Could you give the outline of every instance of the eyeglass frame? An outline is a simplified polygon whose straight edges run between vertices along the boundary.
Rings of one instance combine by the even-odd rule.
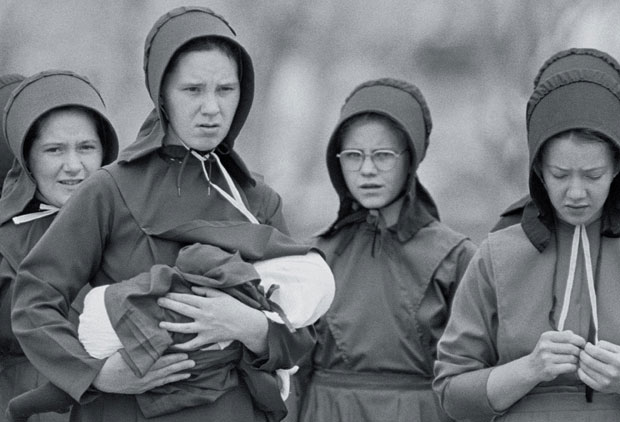
[[[382,171],[388,171],[392,170],[395,166],[397,161],[399,157],[410,150],[407,148],[399,152],[386,148],[373,150],[369,153],[359,149],[346,149],[339,152],[336,156],[339,160],[341,167],[344,171],[352,172],[356,172],[360,171],[364,164],[367,158],[369,157],[372,163],[377,170]],[[354,170],[346,169],[342,162],[341,154],[345,152],[356,152],[362,155],[362,159],[358,168]],[[388,152],[394,156],[394,164],[388,168],[384,169],[379,167],[375,161],[373,157],[378,153],[386,153]]]

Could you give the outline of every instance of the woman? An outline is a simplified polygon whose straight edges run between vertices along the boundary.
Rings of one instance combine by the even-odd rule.
[[[392,79],[380,79],[364,83],[354,89],[342,108],[340,118],[327,146],[327,165],[332,183],[341,200],[338,218],[316,243],[325,253],[336,280],[336,294],[331,308],[317,325],[318,342],[312,356],[312,378],[304,398],[301,413],[301,421],[390,421],[413,420],[436,421],[447,420],[436,402],[430,386],[436,343],[448,318],[451,300],[460,278],[476,248],[469,240],[439,222],[437,210],[429,194],[418,181],[416,171],[426,152],[431,130],[431,117],[425,99],[416,87],[406,82]]]
[[[545,61],[539,70],[534,80],[534,87],[545,80],[550,76],[554,74],[573,69],[589,69],[601,71],[616,79],[620,82],[620,64],[610,55],[602,51],[591,48],[570,48],[572,49],[563,50],[555,54]],[[500,219],[490,231],[496,231],[514,224],[519,224],[525,208],[534,206],[531,202],[529,194],[510,205],[500,216]]]
[[[163,355],[142,378],[135,375],[117,352],[103,361],[88,356],[67,319],[66,307],[88,279],[93,286],[121,282],[161,264],[173,266],[180,249],[207,224],[215,222],[246,221],[270,225],[286,232],[279,196],[261,181],[251,175],[232,146],[246,119],[253,99],[254,76],[250,56],[234,38],[234,32],[223,18],[202,7],[177,8],[160,18],[146,40],[144,65],[147,87],[156,107],[144,124],[137,140],[122,153],[117,163],[94,175],[57,218],[54,225],[20,267],[12,317],[14,330],[34,364],[46,372],[50,380],[81,404],[73,407],[73,417],[86,421],[145,420],[138,401],[139,394],[173,382],[182,387],[194,365],[191,352],[211,343],[235,340],[237,366],[229,373],[234,386],[214,402],[190,407],[148,420],[159,421],[195,420],[250,421],[278,420],[286,412],[273,372],[293,367],[298,358],[314,344],[313,331],[304,327],[291,334],[287,327],[268,318],[265,314],[213,289],[193,289],[202,296],[173,293],[159,300],[161,306],[189,317],[190,322],[162,322],[160,326],[174,333],[193,334],[194,338],[175,347],[184,354]],[[240,367],[264,375],[262,389],[253,389],[244,382]],[[274,404],[265,410],[252,397]],[[37,345],[50,344],[42,351]]]
[[[0,122],[0,190],[2,190],[4,180],[13,163],[13,155],[8,146],[8,144],[4,139],[1,120]],[[12,91],[24,78],[22,75],[14,74],[0,75],[0,107],[4,107]]]
[[[27,78],[13,90],[5,109],[4,132],[13,155],[17,158],[5,182],[5,190],[0,202],[0,344],[2,351],[0,373],[0,420],[4,420],[7,403],[11,398],[43,383],[44,379],[28,361],[12,331],[10,322],[11,300],[17,269],[23,259],[48,228],[55,217],[57,210],[63,206],[85,179],[104,164],[109,164],[116,158],[118,147],[116,134],[106,115],[105,106],[99,92],[84,78],[71,72],[47,71]],[[68,416],[51,414],[36,420],[47,421],[68,420]]]
[[[455,298],[452,315],[439,345],[434,386],[446,411],[454,418],[484,417],[510,421],[607,421],[620,419],[620,349],[619,310],[620,286],[618,282],[620,245],[620,186],[618,182],[620,137],[620,86],[615,78],[603,72],[589,69],[574,69],[551,76],[537,85],[528,103],[526,116],[530,157],[529,189],[534,208],[531,212],[526,208],[521,223],[490,234],[470,264]]]

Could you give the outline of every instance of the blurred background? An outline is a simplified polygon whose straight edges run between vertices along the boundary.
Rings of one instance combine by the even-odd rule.
[[[406,79],[420,87],[429,104],[434,124],[429,151],[419,170],[421,180],[435,198],[443,221],[479,243],[496,221],[500,211],[527,192],[527,154],[524,117],[535,74],[542,63],[555,52],[572,47],[595,47],[620,58],[620,2],[591,0],[467,0],[385,0],[380,2],[359,0],[252,0],[112,0],[1,0],[0,5],[0,73],[20,73],[28,75],[50,68],[73,70],[88,77],[101,90],[124,147],[133,141],[140,125],[152,107],[144,83],[142,68],[143,43],[153,23],[168,10],[181,5],[204,5],[225,16],[254,60],[257,90],[251,115],[235,146],[250,166],[283,196],[284,209],[292,234],[304,239],[329,224],[335,218],[338,202],[325,168],[325,147],[344,99],[357,84],[369,79],[388,76]]]

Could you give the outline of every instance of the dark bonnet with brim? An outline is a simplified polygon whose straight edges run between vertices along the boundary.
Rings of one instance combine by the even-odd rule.
[[[547,230],[553,230],[554,221],[553,209],[542,180],[535,170],[534,165],[544,143],[556,135],[575,129],[586,129],[603,134],[620,150],[620,86],[617,81],[606,73],[589,69],[578,69],[555,74],[538,85],[531,96],[527,105],[526,117],[530,158],[530,169],[529,182],[530,194],[539,213],[538,219],[546,226]],[[618,206],[620,202],[620,189],[617,176],[612,183],[603,217],[603,231],[611,235],[620,235],[620,214]],[[549,236],[538,234],[536,239],[529,238],[540,249],[544,249]],[[525,226],[526,234],[530,233]]]
[[[18,87],[14,89],[6,105],[3,116],[4,134],[15,157],[25,166],[26,162],[24,155],[24,143],[26,135],[36,120],[49,111],[60,107],[77,106],[90,110],[98,115],[104,123],[105,139],[101,140],[104,151],[103,164],[108,164],[115,160],[118,153],[118,139],[115,131],[108,117],[104,102],[98,90],[84,77],[70,71],[58,70],[51,70],[42,72],[25,79]]]

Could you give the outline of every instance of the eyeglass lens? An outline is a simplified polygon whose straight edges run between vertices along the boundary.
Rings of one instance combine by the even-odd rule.
[[[400,154],[390,150],[380,150],[374,151],[369,154],[356,150],[346,150],[337,155],[340,159],[343,169],[347,171],[359,171],[361,168],[366,157],[370,157],[372,162],[379,171],[386,171],[393,168]]]

